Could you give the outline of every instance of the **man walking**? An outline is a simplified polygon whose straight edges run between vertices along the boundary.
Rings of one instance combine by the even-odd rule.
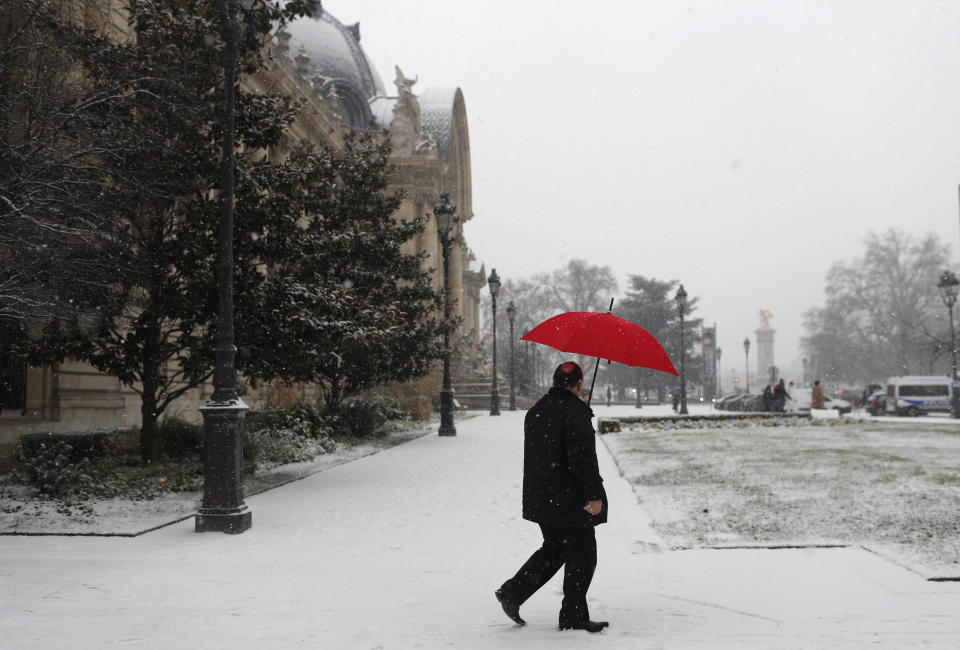
[[[495,594],[505,613],[518,624],[525,625],[518,608],[564,566],[563,599],[559,617],[559,629],[579,629],[598,633],[609,623],[590,621],[586,596],[598,561],[594,527],[607,521],[607,501],[598,467],[591,410],[580,398],[583,381],[582,369],[574,361],[559,365],[553,376],[553,388],[526,414],[524,428],[523,518],[539,524],[543,537],[543,544],[527,561],[513,577],[505,582]]]

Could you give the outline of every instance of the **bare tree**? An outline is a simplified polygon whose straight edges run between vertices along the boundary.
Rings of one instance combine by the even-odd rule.
[[[949,266],[949,247],[932,234],[917,239],[907,233],[891,229],[885,232],[868,234],[864,242],[864,254],[850,263],[838,262],[831,267],[826,278],[826,303],[824,307],[809,310],[805,315],[806,337],[803,342],[809,356],[819,360],[818,373],[836,379],[853,381],[879,379],[892,375],[929,372],[944,349],[944,324],[946,317],[936,286],[939,275]]]
[[[559,311],[606,311],[610,299],[617,290],[618,286],[610,267],[591,265],[583,259],[572,259],[563,267],[552,272],[534,276],[534,281],[541,285],[548,297],[550,305]]]

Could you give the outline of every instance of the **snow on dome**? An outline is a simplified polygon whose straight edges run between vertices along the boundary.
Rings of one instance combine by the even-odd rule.
[[[292,58],[302,51],[309,58],[307,78],[319,75],[328,79],[337,79],[349,82],[362,92],[366,100],[386,94],[380,76],[363,51],[360,45],[359,23],[347,27],[320,8],[313,16],[300,18],[287,25],[286,30],[290,35],[289,51]]]

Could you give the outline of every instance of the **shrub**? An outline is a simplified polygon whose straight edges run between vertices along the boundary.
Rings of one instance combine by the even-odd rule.
[[[19,443],[22,450],[21,455],[25,458],[32,459],[40,455],[45,450],[49,450],[62,441],[69,450],[67,459],[70,464],[75,464],[86,458],[102,457],[105,452],[105,442],[112,432],[104,431],[95,431],[82,433],[45,433],[27,434],[20,437]]]
[[[430,419],[435,409],[433,402],[429,397],[423,396],[417,396],[412,401],[411,407],[412,411],[411,415],[414,420],[419,421],[425,421]]]
[[[251,463],[251,469],[258,465],[274,465],[293,462],[304,462],[335,449],[333,436],[338,424],[338,417],[325,412],[323,408],[313,404],[299,403],[288,409],[252,411],[246,415],[244,429],[244,458]]]
[[[158,434],[162,453],[170,457],[179,459],[201,457],[204,450],[204,429],[202,424],[194,424],[178,418],[164,418],[158,425]]]
[[[379,430],[387,420],[382,409],[376,400],[368,398],[354,398],[341,405],[340,412],[340,419],[347,430],[354,436],[361,438],[371,436]]]
[[[614,432],[621,432],[621,424],[618,420],[612,419],[600,419],[598,422],[598,429],[600,434],[604,434]]]
[[[259,466],[269,466],[297,462],[304,462],[312,460],[318,456],[333,451],[337,444],[328,436],[308,437],[288,428],[271,428],[268,429],[245,430],[244,445],[244,455]],[[246,456],[248,447],[251,455]]]
[[[48,444],[42,442],[28,448],[21,446],[18,450],[18,456],[21,466],[16,472],[18,480],[34,487],[42,494],[58,496],[81,492],[90,486],[92,479],[86,472],[90,457],[82,456],[75,462],[71,459],[77,456],[73,447],[64,440],[58,440]]]

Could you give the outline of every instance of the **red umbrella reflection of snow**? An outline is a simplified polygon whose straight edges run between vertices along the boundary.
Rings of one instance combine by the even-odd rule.
[[[649,332],[631,322],[607,312],[566,312],[548,319],[525,334],[521,339],[541,343],[562,351],[605,359],[631,366],[648,368],[673,374],[678,374],[664,349]]]

